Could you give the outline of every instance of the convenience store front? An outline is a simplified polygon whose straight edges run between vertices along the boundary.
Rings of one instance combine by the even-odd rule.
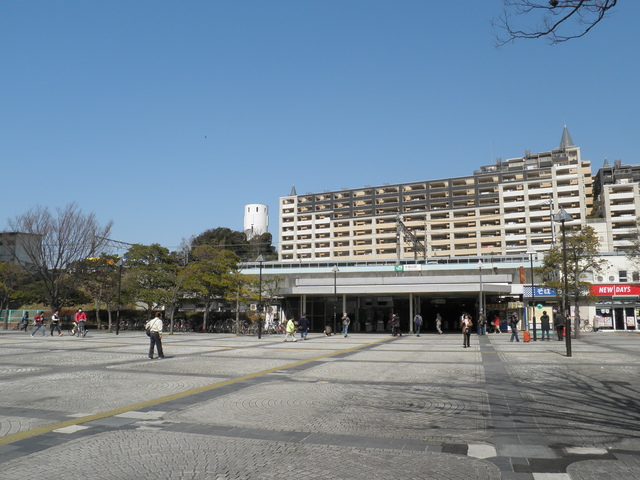
[[[594,320],[594,326],[601,331],[638,331],[638,319],[640,316],[640,285],[624,284],[605,284],[601,285],[591,285],[591,292],[597,299],[595,306],[596,308]]]

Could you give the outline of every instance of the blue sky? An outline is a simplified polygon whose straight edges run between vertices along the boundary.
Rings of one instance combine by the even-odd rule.
[[[114,220],[112,237],[123,242],[164,245],[174,250],[183,239],[220,226],[242,231],[244,204],[265,202],[270,208],[270,231],[277,242],[279,197],[288,195],[293,185],[301,193],[467,175],[496,159],[522,156],[525,150],[546,151],[558,147],[564,123],[595,172],[606,159],[638,164],[640,98],[639,89],[640,2],[621,2],[612,15],[583,39],[552,47],[544,41],[522,41],[497,49],[491,20],[501,12],[501,0],[459,0],[455,2],[351,0],[125,1],[3,1],[0,5],[0,159],[3,171],[0,229],[6,229],[6,221],[38,204],[55,209],[75,200],[86,213],[94,212],[101,223]]]

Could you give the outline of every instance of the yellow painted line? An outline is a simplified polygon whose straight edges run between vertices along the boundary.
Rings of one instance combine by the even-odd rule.
[[[258,372],[200,387],[146,401],[140,402],[104,412],[101,412],[56,423],[5,436],[0,438],[0,445],[4,445],[47,433],[62,428],[86,423],[114,416],[128,412],[174,400],[229,385],[246,380],[256,378],[267,374],[292,368],[325,358],[331,357],[339,354],[348,353],[358,350],[365,347],[388,341],[389,337],[370,343],[336,351],[304,360]]]

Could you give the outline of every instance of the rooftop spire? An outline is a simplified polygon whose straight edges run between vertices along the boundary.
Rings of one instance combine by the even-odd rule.
[[[294,185],[293,185],[290,193],[289,196],[297,196],[297,193]]]
[[[560,149],[565,150],[570,147],[575,147],[575,146],[571,137],[569,133],[566,125],[564,125],[563,133],[562,136],[560,144]]]

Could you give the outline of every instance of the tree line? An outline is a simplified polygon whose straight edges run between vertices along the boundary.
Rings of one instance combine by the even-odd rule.
[[[276,255],[269,233],[247,240],[243,233],[224,228],[211,229],[184,241],[179,251],[172,251],[158,244],[146,245],[131,245],[123,256],[110,253],[112,222],[101,225],[92,214],[85,214],[73,203],[53,213],[44,207],[36,207],[8,222],[13,233],[13,261],[0,262],[0,311],[8,309],[10,305],[18,306],[33,303],[48,305],[52,312],[70,305],[93,304],[98,316],[103,305],[107,313],[110,329],[115,321],[113,313],[123,306],[136,306],[151,315],[152,311],[161,308],[169,311],[172,322],[175,312],[186,302],[204,305],[204,329],[214,301],[224,302],[237,308],[241,303],[246,304],[260,297],[270,302],[277,279],[269,278],[263,281],[262,296],[258,291],[257,278],[241,273],[241,262],[254,261],[260,254],[266,259],[273,259]]]

